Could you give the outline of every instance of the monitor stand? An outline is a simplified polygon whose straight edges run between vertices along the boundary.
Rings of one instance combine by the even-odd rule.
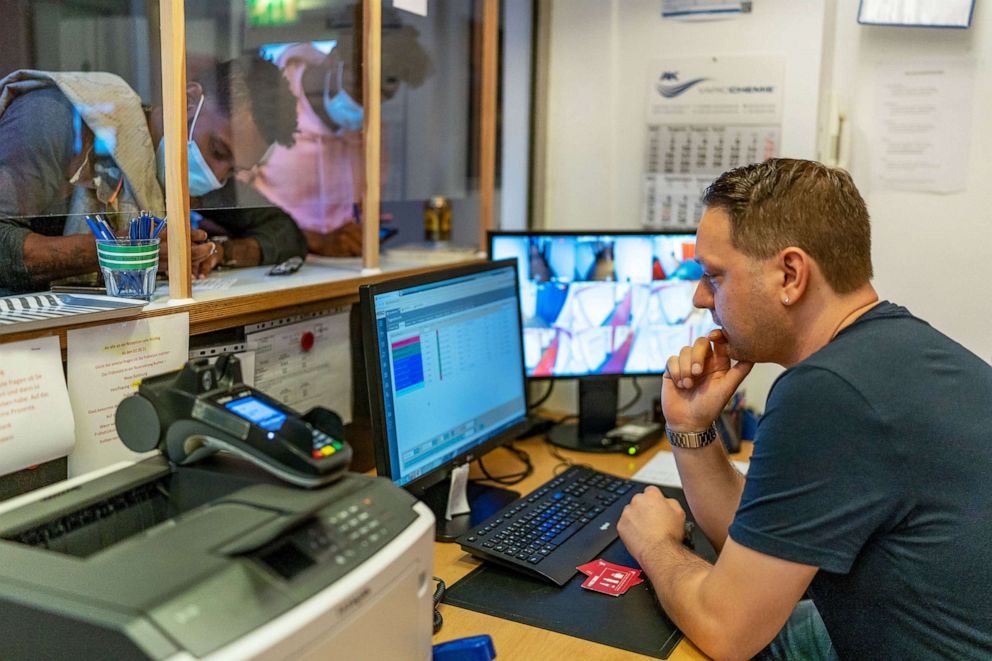
[[[579,393],[578,422],[558,424],[549,431],[548,438],[552,444],[569,449],[592,452],[621,452],[625,449],[606,437],[606,433],[616,428],[619,384],[619,376],[605,376],[603,377],[579,377]]]
[[[419,497],[434,513],[436,521],[435,539],[440,542],[451,542],[520,497],[520,493],[510,490],[468,481],[466,487],[467,502],[472,510],[468,513],[454,516],[450,521],[445,518],[451,482],[449,477],[425,490]]]

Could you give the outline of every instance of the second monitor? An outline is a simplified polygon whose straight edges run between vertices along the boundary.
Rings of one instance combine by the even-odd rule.
[[[576,425],[558,426],[549,436],[554,443],[577,449],[605,451],[623,449],[603,438],[615,427],[619,376],[663,375],[668,357],[716,327],[708,311],[695,308],[691,302],[702,270],[695,261],[695,235],[690,232],[529,232],[490,232],[489,251],[491,259],[517,258],[518,262],[525,366],[529,378],[579,378],[579,419]]]
[[[515,265],[509,260],[497,263],[480,262],[360,287],[364,348],[369,387],[373,440],[378,474],[409,490],[434,509],[438,524],[438,538],[444,541],[453,539],[519,495],[514,492],[471,483],[466,494],[472,512],[447,519],[450,471],[479,457],[503,443],[514,439],[526,423],[526,398]]]

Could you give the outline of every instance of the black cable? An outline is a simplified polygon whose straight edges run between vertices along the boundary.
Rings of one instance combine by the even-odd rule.
[[[546,445],[551,455],[560,462],[554,466],[552,470],[555,476],[559,475],[572,466],[580,466],[592,469],[592,465],[582,462],[575,462],[570,458],[561,454],[557,447],[550,440],[546,435],[545,440],[547,441]]]
[[[635,390],[635,394],[631,401],[617,408],[617,413],[622,413],[628,410],[636,404],[640,399],[643,393],[642,389],[636,377],[632,377],[632,383]]]
[[[553,379],[549,379],[548,382],[549,384],[547,390],[537,401],[532,404],[528,405],[528,410],[534,410],[542,404],[549,398],[553,391],[555,382]]]
[[[533,472],[533,466],[528,453],[510,444],[502,447],[515,455],[524,464],[524,468],[517,472],[504,475],[495,476],[491,475],[484,465],[482,456],[478,460],[478,464],[481,471],[485,477],[474,481],[479,482],[492,482],[499,485],[508,486],[517,484],[530,476]]]
[[[433,594],[433,633],[436,634],[443,627],[443,619],[438,607],[444,596],[446,588],[444,581],[436,576],[432,577],[438,584]]]

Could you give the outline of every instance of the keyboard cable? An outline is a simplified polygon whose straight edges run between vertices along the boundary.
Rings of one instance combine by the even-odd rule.
[[[475,482],[490,482],[504,486],[511,486],[519,483],[528,477],[533,473],[533,465],[527,452],[516,447],[511,444],[502,446],[517,457],[524,465],[520,471],[504,475],[494,476],[486,469],[481,456],[477,461],[480,469],[485,478],[480,478]]]

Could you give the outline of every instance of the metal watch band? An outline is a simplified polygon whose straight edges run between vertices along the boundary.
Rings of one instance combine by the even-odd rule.
[[[717,431],[715,423],[711,423],[710,427],[704,431],[698,432],[681,432],[672,430],[666,424],[666,434],[670,444],[674,447],[685,449],[695,449],[705,447],[714,441],[717,436]]]

